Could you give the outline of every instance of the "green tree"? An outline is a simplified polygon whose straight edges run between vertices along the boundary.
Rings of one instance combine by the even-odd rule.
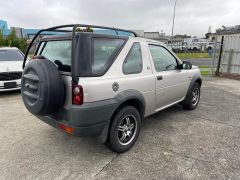
[[[21,51],[25,53],[27,49],[27,45],[28,47],[27,43],[27,39],[25,38],[21,38],[19,42],[19,46],[18,47]]]
[[[5,38],[3,34],[3,30],[4,29],[0,30],[0,47],[3,46],[16,47],[20,49],[21,51],[25,52],[27,48],[27,39],[25,38],[18,38],[16,34],[16,30],[13,28],[9,35],[6,37]]]
[[[5,46],[7,46],[7,41],[5,37],[4,39],[3,30],[3,29],[0,29],[0,47]]]
[[[13,28],[9,35],[7,37],[8,46],[12,47],[12,46],[16,47],[18,44],[18,38],[17,37],[15,28]]]
[[[83,28],[77,27],[76,30],[76,32],[93,32],[93,29],[90,27],[86,27],[85,29]]]

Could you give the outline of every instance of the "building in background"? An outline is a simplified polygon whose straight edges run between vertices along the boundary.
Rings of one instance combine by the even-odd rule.
[[[162,30],[159,34],[159,32],[144,32],[144,37],[148,39],[151,39],[159,41],[167,44],[170,40],[170,38],[171,37],[167,36],[166,35]]]
[[[7,29],[8,27],[7,26],[7,22],[2,20],[0,20],[0,29]]]
[[[146,32],[143,30],[133,30],[139,37],[143,37],[149,39],[151,39],[162,42],[166,44],[175,51],[197,51],[201,51],[206,50],[207,46],[207,39],[206,41],[203,39],[186,35],[176,35],[172,37],[167,35],[161,29],[161,32],[156,31],[152,32]],[[9,29],[7,22],[2,20],[0,20],[0,28],[2,31],[4,36],[8,36],[14,28],[16,32],[17,37],[22,38],[27,38],[29,43],[30,41],[36,34],[40,29],[30,29],[18,27],[10,27]],[[131,33],[123,31],[108,30],[102,29],[93,29],[95,33],[106,34],[111,34],[116,35],[116,34],[124,36],[131,36]],[[226,26],[224,30],[219,29],[216,33],[210,34],[212,33],[208,33],[209,35],[209,39],[215,39],[213,38],[219,39],[218,36],[218,32],[220,35],[223,31],[226,32],[231,31],[231,28],[226,28]],[[44,32],[41,34],[46,35],[54,34],[57,32]],[[240,30],[237,29],[236,31],[240,32]]]
[[[212,44],[205,38],[201,38],[194,36],[189,36],[185,34],[184,35],[180,35],[178,34],[172,37],[167,35],[163,31],[159,32],[158,31],[150,32],[144,32],[144,30],[132,30],[134,31],[141,37],[147,38],[148,39],[152,39],[164,43],[175,52],[203,52],[207,50],[212,49],[213,44]]]
[[[144,30],[132,30],[140,37],[144,37]]]
[[[10,34],[11,30],[9,29],[8,28],[7,22],[2,20],[0,20],[0,29],[3,33],[4,36],[8,36],[6,35]]]
[[[221,41],[222,36],[224,36],[224,38],[228,38],[226,37],[234,35],[236,36],[240,36],[240,25],[234,25],[236,26],[232,26],[226,27],[228,26],[222,26],[222,28],[217,29],[215,33],[207,33],[206,36],[207,36],[209,41],[212,42],[216,42],[220,43]]]
[[[14,28],[15,29],[17,37],[22,38],[32,39],[31,38],[41,29],[27,29],[19,27],[12,27],[8,28],[7,22],[3,20],[0,20],[0,30],[2,30],[4,36],[8,36],[11,32]]]
[[[32,39],[40,29],[33,29],[35,28],[30,29],[18,27],[14,27],[8,28],[7,23],[6,21],[0,20],[0,30],[2,30],[4,36],[8,36],[11,32],[14,28],[15,29],[17,37],[22,38]],[[100,34],[109,34],[126,36],[130,36],[133,34],[128,32],[122,31],[117,31],[117,32],[114,30],[98,29],[92,30]],[[136,30],[136,32],[138,35],[143,37],[144,35],[144,31],[142,30]],[[45,35],[50,35],[58,33],[59,32],[43,32],[40,34]]]

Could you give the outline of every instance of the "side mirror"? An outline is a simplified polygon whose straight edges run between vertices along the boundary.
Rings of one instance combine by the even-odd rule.
[[[182,61],[184,62],[180,65],[180,69],[192,69],[192,64],[191,63],[187,61]]]

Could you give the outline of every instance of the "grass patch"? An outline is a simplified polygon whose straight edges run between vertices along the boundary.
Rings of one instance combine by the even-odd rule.
[[[210,67],[208,66],[197,66],[201,69],[205,68],[209,68],[210,70]]]
[[[212,74],[212,70],[211,67],[207,66],[198,66],[202,75],[211,75]]]
[[[201,71],[201,75],[209,75],[211,73],[208,71]]]
[[[206,58],[210,58],[208,54],[209,53],[176,53],[179,58],[182,59],[197,59]]]

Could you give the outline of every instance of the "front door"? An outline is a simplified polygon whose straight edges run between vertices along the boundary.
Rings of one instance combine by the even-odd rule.
[[[160,45],[156,44],[150,44],[148,45],[152,59],[152,63],[154,67],[153,70],[155,76],[156,98],[156,110],[159,110],[175,103],[179,101],[184,98],[187,92],[189,81],[188,74],[187,70],[177,68],[179,67],[179,63],[175,56],[166,48]]]

